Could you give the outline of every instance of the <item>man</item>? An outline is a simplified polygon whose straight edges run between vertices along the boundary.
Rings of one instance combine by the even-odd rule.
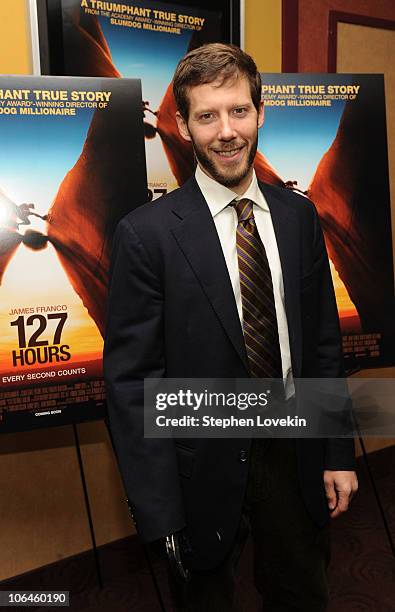
[[[115,235],[105,359],[110,424],[123,476],[139,534],[147,542],[164,542],[167,536],[168,551],[178,543],[184,556],[180,560],[191,569],[190,582],[173,586],[178,610],[231,610],[235,570],[249,526],[254,542],[255,582],[268,610],[324,611],[327,599],[326,569],[328,560],[327,521],[345,511],[356,486],[353,442],[346,439],[250,440],[240,439],[145,439],[143,432],[143,384],[145,377],[205,378],[283,377],[287,399],[293,394],[293,377],[338,377],[342,375],[341,350],[336,305],[322,233],[314,206],[305,198],[284,189],[258,183],[252,167],[257,146],[257,131],[263,122],[260,76],[252,59],[234,45],[210,44],[188,53],[178,65],[173,82],[179,130],[183,138],[192,143],[197,161],[196,175],[177,190],[128,214],[121,222]]]

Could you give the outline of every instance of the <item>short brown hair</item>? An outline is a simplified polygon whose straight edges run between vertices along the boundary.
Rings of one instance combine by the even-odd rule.
[[[189,108],[188,89],[194,86],[211,83],[220,78],[223,82],[239,74],[245,76],[249,83],[252,101],[258,112],[261,99],[261,78],[254,61],[250,56],[235,45],[219,43],[210,43],[197,48],[186,54],[177,65],[173,80],[173,91],[178,109],[184,119],[188,120]]]

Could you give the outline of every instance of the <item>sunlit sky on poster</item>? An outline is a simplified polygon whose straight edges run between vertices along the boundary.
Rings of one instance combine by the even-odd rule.
[[[329,148],[334,140],[345,104],[344,100],[332,100],[331,107],[289,106],[265,106],[265,119],[263,127],[259,130],[259,149],[265,156],[283,180],[297,181],[299,188],[303,190],[307,189],[313,177],[318,164],[324,154]],[[267,84],[329,84],[335,81],[332,75],[298,74],[292,75],[268,74],[263,76],[263,82]],[[352,75],[336,75],[336,84],[340,82],[346,84],[352,82]]]
[[[0,140],[2,144],[0,148],[0,188],[18,205],[23,202],[34,203],[36,212],[43,214],[47,212],[63,178],[76,162],[82,150],[93,113],[92,110],[79,109],[75,116],[2,116],[0,123]]]
[[[184,29],[179,35],[156,31],[131,29],[127,27],[121,27],[111,24],[109,19],[105,17],[99,17],[99,22],[110,49],[113,62],[123,77],[142,78],[142,84],[143,98],[149,101],[151,109],[156,110],[159,105],[168,86],[172,79],[178,61],[187,51],[193,31]],[[163,8],[158,3],[158,9]]]

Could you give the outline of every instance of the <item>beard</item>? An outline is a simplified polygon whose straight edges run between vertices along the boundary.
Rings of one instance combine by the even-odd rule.
[[[249,173],[253,165],[257,149],[258,141],[258,135],[257,133],[255,139],[250,146],[247,157],[240,165],[233,168],[229,168],[225,171],[216,163],[215,159],[206,154],[206,152],[196,144],[192,137],[191,138],[195,156],[202,168],[216,181],[224,186],[229,188],[236,187]],[[234,148],[234,144],[227,149]],[[213,151],[212,156],[216,155]]]

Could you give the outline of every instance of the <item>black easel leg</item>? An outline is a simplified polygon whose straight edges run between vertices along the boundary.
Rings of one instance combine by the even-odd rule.
[[[77,424],[73,424],[73,428],[75,441],[75,446],[77,454],[83,490],[86,510],[87,514],[93,550],[96,568],[97,577],[100,588],[103,588],[103,584],[101,570],[98,553],[95,536],[91,512],[89,499],[84,470],[81,453],[78,432],[76,425]]]
[[[395,545],[392,536],[385,513],[380,497],[370,466],[365,446],[363,439],[361,435],[359,435],[359,440],[361,447],[370,482],[371,483],[376,500],[381,516],[384,527],[391,550],[395,559]]]

